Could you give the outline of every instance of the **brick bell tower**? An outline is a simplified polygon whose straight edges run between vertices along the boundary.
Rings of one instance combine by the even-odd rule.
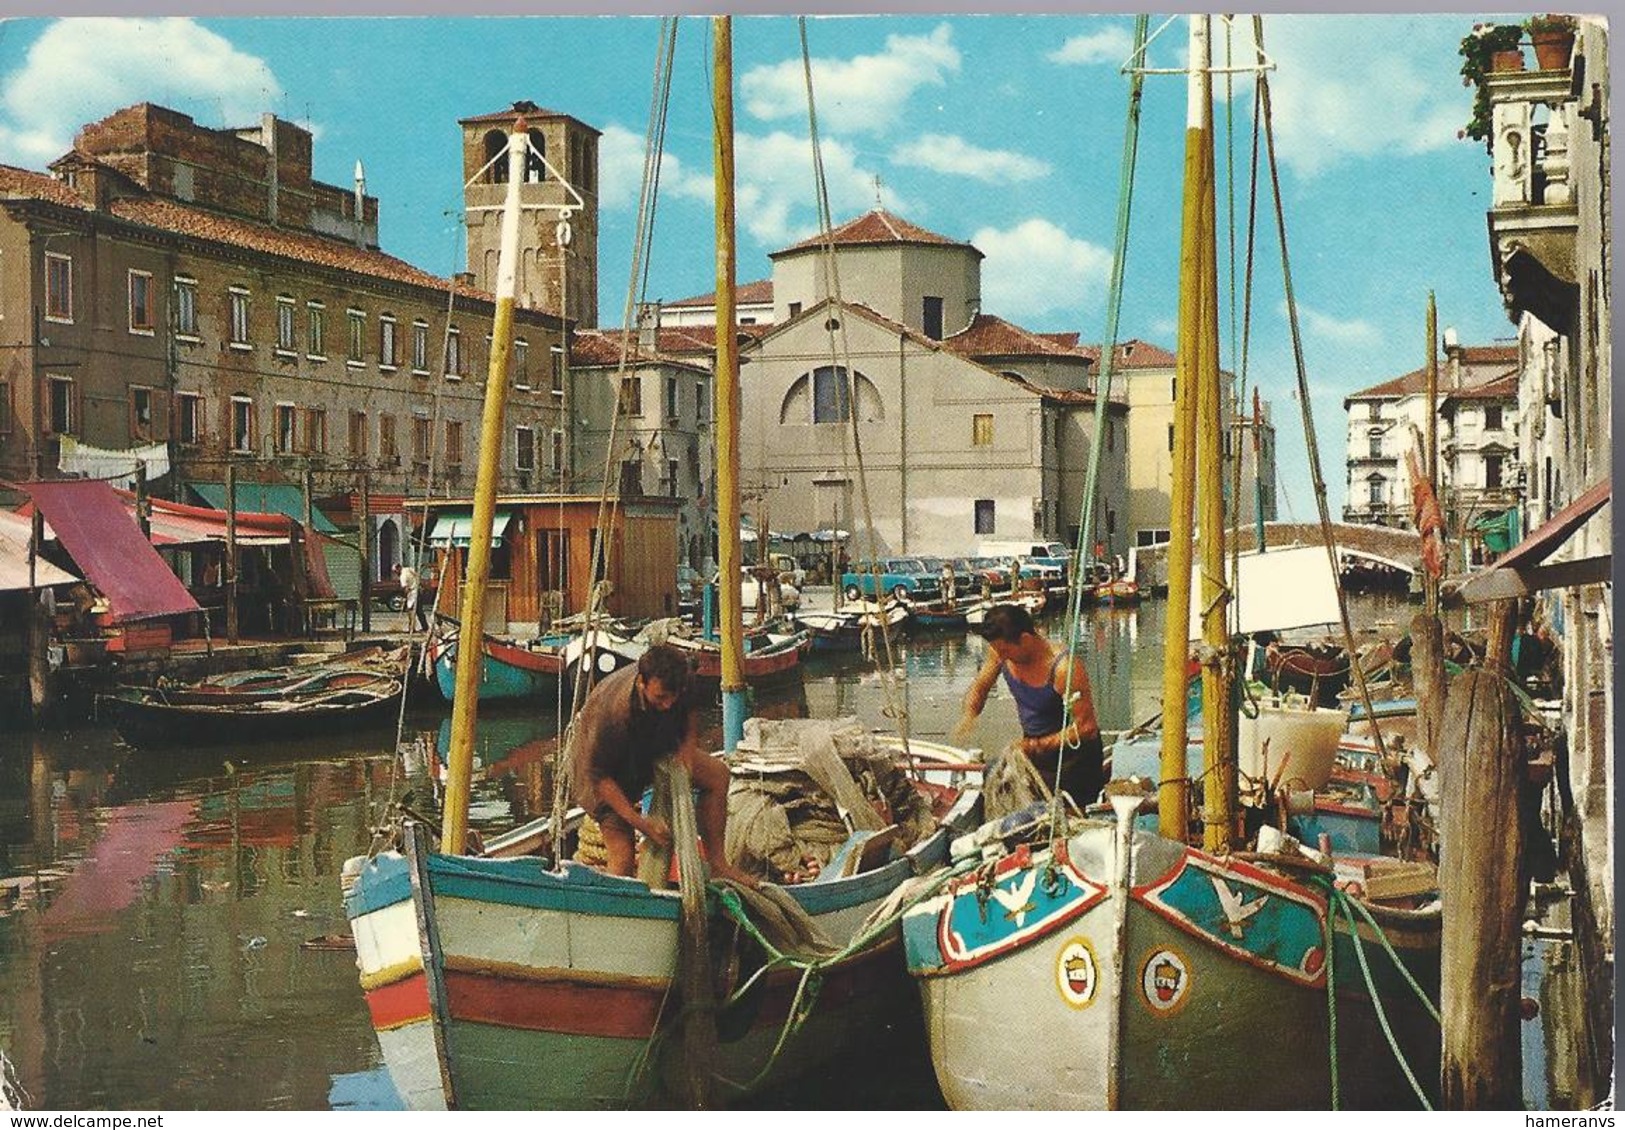
[[[469,181],[483,167],[505,151],[507,136],[516,118],[524,118],[533,148],[545,156],[545,164],[532,153],[526,165],[522,199],[525,204],[574,205],[571,188],[582,201],[570,218],[571,237],[568,246],[560,247],[557,230],[559,215],[555,210],[525,210],[521,219],[521,253],[517,279],[519,304],[561,313],[584,328],[597,327],[598,144],[601,132],[572,117],[522,100],[499,112],[461,119],[464,180]],[[500,210],[474,210],[501,207],[505,192],[506,160],[500,159],[464,189],[467,266],[480,290],[494,292],[500,237]]]

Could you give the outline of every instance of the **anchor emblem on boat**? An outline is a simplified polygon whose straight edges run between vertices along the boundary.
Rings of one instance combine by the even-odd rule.
[[[1210,876],[1231,936],[1238,940],[1243,939],[1246,924],[1268,901],[1267,894],[1250,903],[1244,903],[1242,897],[1234,892],[1223,879],[1216,876]]]
[[[1027,870],[1022,878],[1014,881],[1008,890],[996,887],[991,892],[993,896],[1006,911],[1005,918],[1012,921],[1018,929],[1023,926],[1026,914],[1034,909],[1036,905],[1032,898],[1039,874],[1036,868]]]

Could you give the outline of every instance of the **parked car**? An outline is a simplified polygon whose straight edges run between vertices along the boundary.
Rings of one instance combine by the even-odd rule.
[[[854,564],[842,575],[841,584],[847,597],[853,600],[889,594],[905,600],[932,601],[939,598],[941,591],[940,572],[932,572],[919,558],[893,558],[875,562],[873,569],[869,562],[861,561]],[[877,592],[876,579],[877,572],[879,583]]]
[[[743,565],[741,569],[741,596],[742,608],[747,620],[751,619],[764,600],[770,602],[765,606],[771,612],[771,587],[765,595],[762,590],[764,583],[757,573],[757,566]],[[785,611],[792,611],[799,607],[800,591],[796,586],[780,579],[778,583],[780,604]],[[718,581],[720,574],[713,576],[713,584]]]
[[[1001,557],[1014,557],[1023,567],[1023,576],[1029,576],[1028,567],[1035,567],[1041,571],[1047,588],[1066,588],[1070,567],[1070,552],[1064,544],[1057,542],[1041,542],[1034,540],[988,540],[980,543],[980,552]]]
[[[956,570],[962,565],[964,570],[972,579],[972,587],[979,591],[985,583],[989,591],[996,593],[1010,591],[1016,571],[998,558],[989,557],[956,558]]]
[[[806,572],[792,555],[780,553],[769,554],[769,559],[774,568],[778,570],[781,582],[790,584],[799,590],[805,587]]]
[[[954,596],[959,596],[969,592],[974,586],[969,572],[962,568],[959,560],[936,557],[921,557],[921,561],[929,571],[936,573],[940,580],[945,567],[952,568],[953,575]]]

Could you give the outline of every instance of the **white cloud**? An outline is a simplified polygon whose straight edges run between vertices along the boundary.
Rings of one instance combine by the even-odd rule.
[[[772,250],[817,232],[815,190],[810,145],[806,138],[779,131],[763,136],[739,134],[736,143],[738,223],[763,245]],[[876,207],[875,172],[859,166],[853,149],[837,140],[826,137],[822,143],[824,171],[835,225]],[[912,204],[884,185],[879,190],[882,204],[890,210],[903,212],[915,210]]]
[[[820,127],[835,132],[882,133],[895,122],[905,102],[919,88],[930,85],[941,86],[960,69],[961,54],[952,43],[952,29],[945,23],[927,35],[888,35],[883,52],[847,59],[813,58],[812,69]],[[807,113],[804,72],[800,58],[754,67],[739,80],[747,111],[760,120],[805,119]]]
[[[1305,328],[1312,334],[1334,344],[1342,346],[1366,346],[1378,344],[1381,339],[1376,327],[1364,320],[1356,318],[1342,319],[1309,308],[1300,303],[1297,307]],[[1282,317],[1286,317],[1287,309],[1284,301],[1279,307]]]
[[[969,241],[986,255],[983,267],[983,307],[986,312],[1018,320],[1062,310],[1076,311],[1085,304],[1093,304],[1104,294],[1111,265],[1111,252],[1099,246],[1071,236],[1052,222],[1033,217],[1009,229],[984,228],[976,232]]]
[[[1052,169],[1048,163],[1013,151],[980,148],[955,135],[928,133],[894,148],[890,158],[893,164],[926,168],[933,171],[969,177],[996,184],[1031,180],[1047,175]]]
[[[1071,65],[1108,64],[1119,66],[1127,60],[1134,46],[1130,32],[1121,26],[1114,24],[1093,32],[1070,37],[1058,48],[1045,56],[1050,62]]]
[[[607,209],[636,209],[645,161],[645,137],[617,124],[610,124],[604,129],[599,148],[599,167],[600,205]],[[710,171],[695,171],[685,166],[678,157],[668,151],[661,155],[659,190],[661,198],[679,197],[709,202],[713,199],[714,183]]]
[[[0,122],[0,148],[10,159],[42,164],[67,152],[78,127],[131,104],[149,100],[191,114],[200,124],[217,127],[257,123],[260,113],[277,108],[284,92],[265,61],[240,51],[221,36],[186,18],[96,18],[63,19],[51,24],[31,47],[21,67],[6,78],[0,93],[5,121]]]
[[[1361,16],[1272,16],[1264,18],[1265,51],[1278,68],[1270,73],[1274,123],[1282,162],[1306,178],[1334,169],[1352,160],[1422,154],[1457,144],[1456,132],[1468,116],[1468,96],[1457,80],[1457,44],[1471,23],[1467,17],[1390,15],[1380,19]],[[1234,34],[1236,58],[1252,57],[1251,20],[1239,20]]]

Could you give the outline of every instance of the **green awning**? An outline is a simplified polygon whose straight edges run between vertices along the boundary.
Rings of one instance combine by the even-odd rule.
[[[440,548],[467,548],[471,543],[473,535],[473,519],[470,511],[439,511],[434,514],[434,523],[427,544]],[[513,516],[511,511],[496,510],[492,532],[492,548],[498,548]]]
[[[1481,535],[1485,547],[1493,552],[1502,553],[1507,551],[1520,540],[1520,515],[1516,507],[1502,512],[1486,515],[1474,522],[1473,529]]]
[[[288,484],[237,483],[236,488],[236,509],[240,512],[281,514],[303,524],[305,514],[304,494],[299,487]],[[189,482],[187,486],[204,504],[218,510],[226,511],[226,489],[223,483]],[[321,510],[313,507],[311,512],[313,525],[316,531],[325,534],[336,534],[339,529]]]

